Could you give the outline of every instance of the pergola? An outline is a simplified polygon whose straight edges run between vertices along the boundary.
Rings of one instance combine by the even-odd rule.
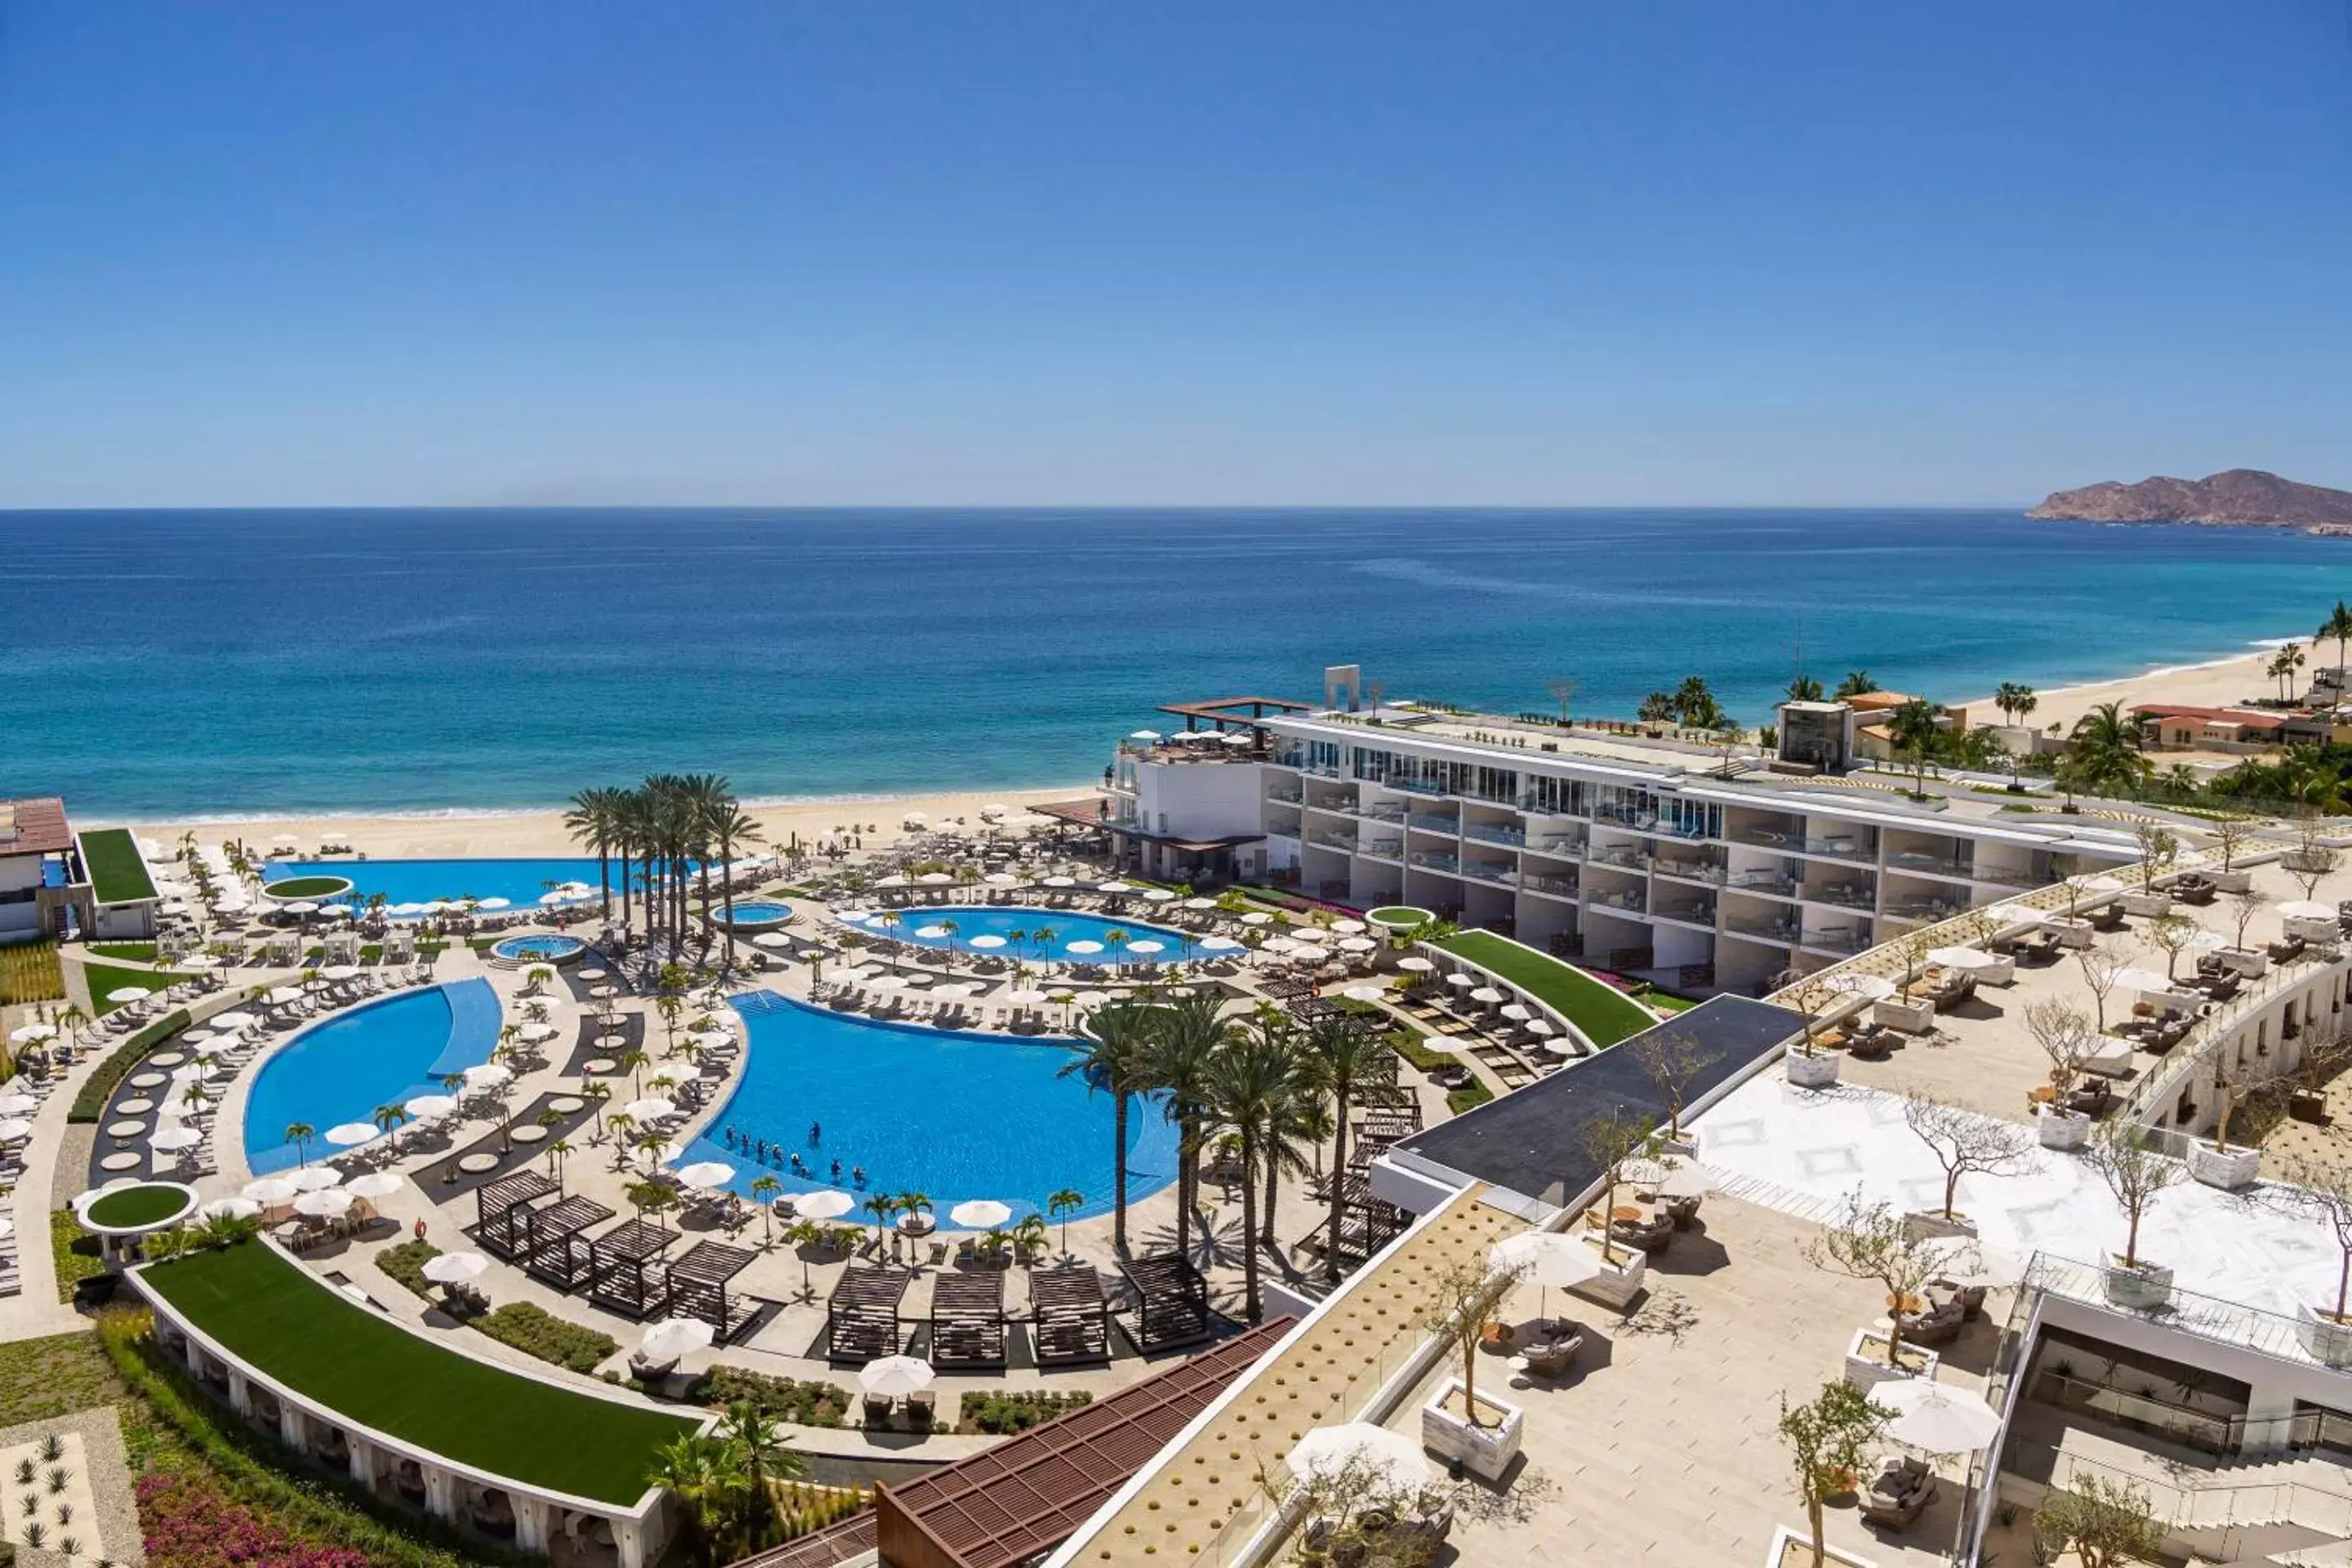
[[[555,1182],[538,1171],[522,1171],[476,1188],[478,1220],[475,1229],[476,1240],[486,1249],[510,1261],[526,1247],[531,1204],[558,1191]]]
[[[1365,1260],[1410,1226],[1412,1215],[1372,1194],[1368,1176],[1354,1168],[1340,1180],[1341,1227],[1334,1241],[1342,1262]]]
[[[826,1331],[830,1362],[860,1363],[896,1352],[898,1347],[898,1307],[907,1288],[907,1277],[898,1269],[876,1267],[860,1268],[853,1265],[845,1268],[829,1299]]]
[[[667,1268],[670,1312],[695,1317],[711,1324],[722,1342],[758,1315],[756,1306],[744,1310],[748,1303],[730,1300],[727,1283],[753,1261],[755,1255],[745,1249],[708,1239],[699,1241]]]
[[[1121,1271],[1136,1293],[1136,1338],[1139,1347],[1146,1352],[1197,1342],[1212,1335],[1211,1312],[1207,1282],[1198,1269],[1179,1254],[1160,1254],[1121,1264]]]
[[[656,1260],[677,1236],[666,1227],[642,1218],[630,1220],[591,1241],[589,1298],[593,1304],[637,1319],[644,1319],[661,1305],[667,1287]]]
[[[1089,1265],[1031,1274],[1034,1348],[1039,1366],[1103,1363],[1111,1360],[1109,1311],[1098,1272]]]
[[[929,1360],[936,1368],[963,1370],[1003,1370],[1006,1364],[1006,1328],[1003,1276],[993,1269],[977,1273],[941,1272],[935,1279],[929,1316]]]
[[[523,1261],[528,1271],[570,1290],[579,1284],[590,1268],[590,1247],[580,1233],[614,1216],[614,1210],[584,1195],[573,1194],[550,1206],[527,1212],[527,1247]]]

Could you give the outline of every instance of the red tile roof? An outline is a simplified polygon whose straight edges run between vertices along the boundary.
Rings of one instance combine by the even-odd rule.
[[[2193,719],[2202,723],[2220,722],[2249,729],[2270,730],[2282,728],[2286,721],[2285,716],[2252,710],[2158,704],[2141,704],[2135,707],[2134,711],[2143,717]]]
[[[72,840],[63,801],[58,797],[37,797],[0,802],[0,856],[59,853],[69,847]]]

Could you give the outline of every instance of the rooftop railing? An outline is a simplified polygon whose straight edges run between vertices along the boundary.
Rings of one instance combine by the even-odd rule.
[[[2045,1290],[2062,1298],[2219,1342],[2236,1346],[2305,1365],[2317,1364],[2303,1348],[2299,1324],[2291,1317],[2177,1287],[2167,1289],[2160,1304],[2147,1308],[2127,1307],[2110,1301],[2106,1293],[2106,1268],[2046,1253],[2036,1253],[2026,1273],[2025,1289]]]
[[[2229,1033],[2285,993],[2314,976],[2306,965],[2273,963],[2264,973],[2227,1002],[2213,1005],[2200,1016],[2189,1039],[2165,1058],[2158,1069],[2142,1075],[2124,1101],[2123,1114],[2133,1121],[2145,1124],[2158,1119],[2182,1089],[2205,1067]],[[2340,956],[2340,948],[2316,949],[2324,961]]]
[[[1889,868],[1917,875],[1971,880],[1973,870],[1972,863],[1959,858],[1937,857],[1919,852],[1899,852],[1888,857],[1885,863]]]
[[[1845,953],[1860,952],[1872,944],[1871,933],[1867,928],[1834,928],[1803,931],[1800,944],[1811,949]]]

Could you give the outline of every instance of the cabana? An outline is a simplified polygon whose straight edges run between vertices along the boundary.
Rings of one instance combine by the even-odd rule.
[[[707,1238],[698,1242],[667,1268],[670,1313],[693,1317],[711,1324],[719,1342],[726,1342],[758,1316],[758,1308],[748,1300],[730,1300],[727,1283],[755,1261],[753,1252]]]
[[[1003,1370],[1006,1365],[1006,1321],[1003,1274],[993,1269],[977,1273],[942,1273],[936,1277],[929,1315],[929,1363],[940,1370]]]
[[[1212,1331],[1209,1293],[1205,1278],[1186,1258],[1175,1254],[1161,1254],[1121,1264],[1121,1271],[1135,1292],[1135,1340],[1144,1352],[1195,1343],[1210,1337]]]
[[[663,1226],[640,1218],[630,1220],[590,1242],[590,1279],[588,1295],[591,1303],[640,1321],[660,1308],[667,1295],[667,1280],[657,1260],[677,1235]]]
[[[1091,1266],[1031,1273],[1034,1348],[1039,1367],[1104,1363],[1111,1359],[1109,1310],[1098,1272]]]
[[[615,1216],[613,1209],[583,1195],[573,1194],[550,1206],[528,1211],[525,1230],[527,1239],[523,1260],[528,1271],[568,1291],[577,1287],[590,1273],[591,1249],[582,1232]]]
[[[860,1363],[898,1352],[898,1307],[907,1288],[907,1277],[896,1268],[850,1266],[845,1268],[828,1300],[826,1329],[829,1362]]]
[[[538,1171],[523,1171],[477,1188],[478,1219],[474,1234],[478,1244],[488,1251],[510,1261],[527,1248],[531,1204],[558,1192],[557,1184]]]

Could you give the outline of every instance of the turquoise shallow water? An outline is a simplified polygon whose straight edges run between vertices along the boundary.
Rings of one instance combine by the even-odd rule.
[[[306,1029],[265,1061],[251,1088],[244,1121],[247,1166],[258,1176],[335,1153],[320,1137],[334,1124],[370,1121],[377,1107],[446,1091],[438,1078],[487,1061],[497,1042],[502,1010],[488,981],[476,978],[396,995],[341,1013]],[[305,1151],[285,1141],[286,1128],[299,1121],[313,1128],[314,1140]]]
[[[1099,772],[1113,737],[1151,721],[1158,701],[1243,691],[1312,696],[1324,664],[1360,661],[1389,694],[1548,710],[1552,678],[1575,678],[1581,710],[1630,712],[1644,691],[1703,672],[1735,712],[1755,720],[1803,657],[1823,677],[1866,666],[1884,682],[1958,699],[2013,679],[2045,687],[2242,651],[2252,640],[2304,632],[2352,587],[2352,543],[2278,531],[2050,523],[1987,511],[528,511],[0,514],[0,795],[61,791],[84,816],[531,806],[656,769],[726,772],[751,798],[1075,783]]]

